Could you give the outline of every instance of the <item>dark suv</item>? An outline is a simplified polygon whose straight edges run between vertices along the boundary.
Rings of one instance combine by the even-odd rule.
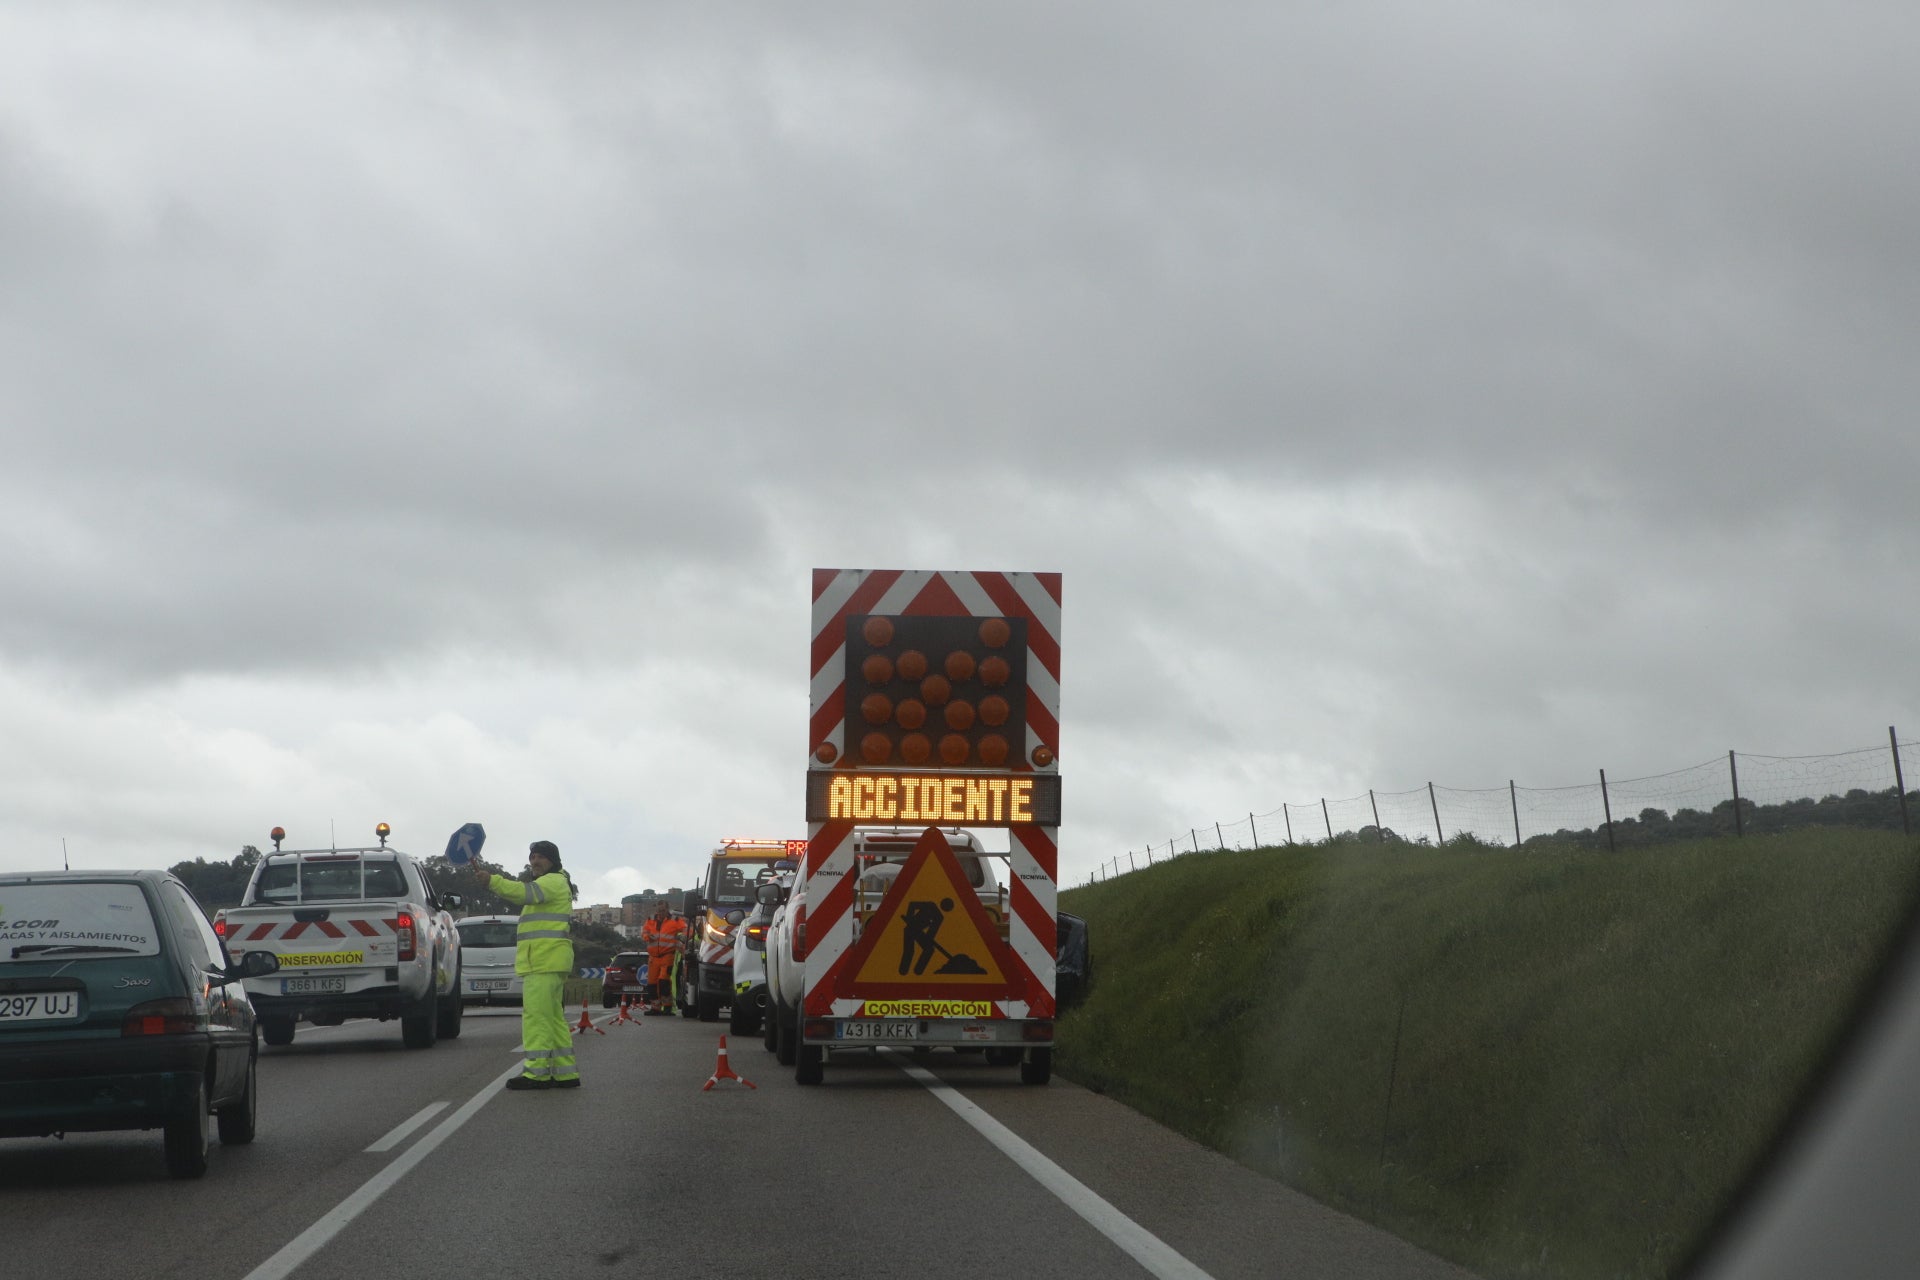
[[[28,1137],[86,1131],[163,1129],[166,1166],[174,1177],[196,1178],[206,1172],[211,1114],[223,1144],[249,1143],[255,1135],[256,1063],[255,1014],[240,979],[274,972],[279,960],[267,951],[248,952],[241,967],[233,965],[201,908],[181,881],[162,870],[0,873],[0,1137]]]
[[[645,998],[649,956],[645,951],[620,952],[611,957],[606,968],[603,983],[603,1008],[614,1008],[624,999],[642,1003]]]

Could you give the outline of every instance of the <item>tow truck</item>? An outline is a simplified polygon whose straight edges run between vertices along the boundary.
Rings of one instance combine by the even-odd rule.
[[[722,1009],[731,1010],[736,998],[734,972],[735,932],[758,902],[758,888],[778,881],[777,862],[796,860],[804,851],[807,841],[736,837],[722,839],[696,879],[701,888],[690,891],[683,911],[688,924],[675,1000],[682,1015],[706,1022],[716,1021]]]

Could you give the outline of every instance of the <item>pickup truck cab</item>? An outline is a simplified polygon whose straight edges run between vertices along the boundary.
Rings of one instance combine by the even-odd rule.
[[[282,851],[278,848],[261,858],[238,906],[218,913],[214,926],[237,962],[252,951],[269,951],[278,958],[279,972],[245,982],[265,1044],[291,1044],[298,1021],[332,1027],[351,1017],[401,1021],[403,1044],[412,1049],[430,1048],[438,1038],[458,1037],[464,1005],[460,938],[448,907],[460,905],[455,896],[442,903],[418,859],[386,846],[387,828],[380,824],[378,847]]]

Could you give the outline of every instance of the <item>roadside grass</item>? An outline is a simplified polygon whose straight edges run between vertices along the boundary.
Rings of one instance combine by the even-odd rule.
[[[1920,841],[1882,832],[1821,829],[1764,837],[1710,839],[1627,851],[1356,843],[1197,854],[1062,894],[1062,907],[1089,920],[1096,980],[1088,1000],[1060,1021],[1057,1070],[1303,1191],[1489,1277],[1666,1277],[1684,1263],[1763,1153],[1850,1017],[1920,896]]]

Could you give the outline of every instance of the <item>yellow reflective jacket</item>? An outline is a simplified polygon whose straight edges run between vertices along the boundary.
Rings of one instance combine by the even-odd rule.
[[[521,907],[516,932],[515,972],[519,974],[544,973],[571,974],[575,965],[570,933],[572,885],[563,873],[555,870],[529,883],[496,874],[489,879],[489,889],[500,898]]]

